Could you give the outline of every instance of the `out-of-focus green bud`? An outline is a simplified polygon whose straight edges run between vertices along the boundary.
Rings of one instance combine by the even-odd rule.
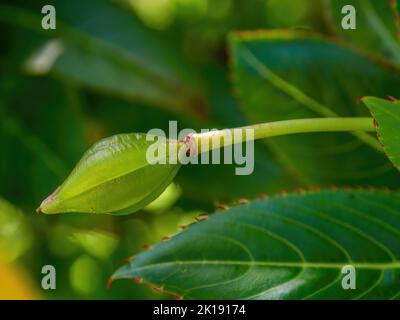
[[[117,214],[127,214],[132,213],[144,207],[158,197],[170,183],[175,176],[180,166],[179,161],[171,162],[170,155],[177,150],[182,150],[182,144],[169,140],[164,137],[152,136],[139,133],[117,135],[102,140],[89,149],[63,184],[44,200],[37,211],[49,214],[68,212],[102,213]],[[159,163],[152,164],[152,161],[148,161],[149,148],[154,150]]]
[[[32,234],[24,215],[19,209],[4,199],[0,198],[0,265],[5,262],[6,263],[13,261],[20,256],[31,246],[32,238]]]

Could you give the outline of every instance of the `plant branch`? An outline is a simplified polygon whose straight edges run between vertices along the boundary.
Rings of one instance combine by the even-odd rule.
[[[347,132],[358,133],[368,131],[375,131],[373,119],[368,117],[353,117],[349,118],[323,118],[299,119],[279,121],[252,125],[236,128],[226,129],[201,133],[193,134],[191,138],[199,152],[206,152],[223,146],[227,146],[238,142],[234,139],[242,138],[241,142],[252,140],[256,140],[270,137],[279,136],[302,133],[321,132]],[[246,134],[252,131],[253,135]]]

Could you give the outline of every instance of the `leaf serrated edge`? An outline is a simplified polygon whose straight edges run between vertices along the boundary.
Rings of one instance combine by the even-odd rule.
[[[235,205],[238,206],[250,206],[252,202],[259,201],[270,201],[277,198],[288,197],[295,195],[306,195],[322,193],[327,192],[344,192],[349,193],[353,192],[376,193],[378,192],[389,193],[393,191],[386,187],[377,188],[379,187],[370,186],[364,187],[360,186],[356,187],[346,186],[339,186],[333,185],[328,188],[320,188],[315,186],[307,189],[300,188],[295,190],[291,192],[282,191],[278,191],[272,196],[265,199],[255,198],[242,205]],[[176,293],[171,290],[165,290],[163,284],[157,284],[150,282],[145,281],[143,278],[131,278],[132,281],[137,283],[146,285],[156,291],[156,292],[174,297],[177,300],[183,300],[184,296]],[[163,239],[147,250],[152,250],[152,248],[161,243],[172,239],[177,235],[181,234],[184,231],[180,231],[169,237],[165,240]],[[114,279],[112,274],[107,281],[107,288],[110,289],[111,283],[115,280],[121,280],[119,279]],[[202,220],[195,219],[194,222],[186,226],[184,230],[185,230],[190,226],[201,222]],[[129,259],[129,264],[133,262],[135,257],[141,253],[141,251],[133,256],[126,259],[125,260]],[[218,214],[218,211],[214,211],[213,215],[214,214]]]
[[[382,147],[383,151],[385,155],[390,161],[390,162],[395,169],[400,170],[400,166],[397,166],[393,160],[393,157],[388,153],[386,149],[384,140],[385,140],[382,136],[379,130],[379,122],[375,115],[375,112],[368,107],[365,102],[364,103],[369,111],[374,120],[375,130],[376,128],[376,134],[378,138],[378,140]],[[390,102],[394,103],[399,100],[392,101],[394,100],[389,99],[389,103]],[[368,98],[372,98],[367,96],[362,99]]]
[[[176,293],[170,290],[165,290],[163,286],[164,285],[157,285],[153,283],[143,280],[143,278],[131,278],[131,281],[140,284],[144,285],[152,289],[156,292],[163,295],[167,295],[172,297],[176,300],[183,300],[183,296]],[[111,285],[114,281],[113,277],[109,277],[106,284],[106,288],[110,290]]]

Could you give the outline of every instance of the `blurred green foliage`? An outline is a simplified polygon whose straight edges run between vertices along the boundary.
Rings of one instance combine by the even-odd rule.
[[[107,279],[125,258],[142,250],[143,244],[159,241],[163,236],[177,232],[180,226],[188,224],[199,214],[213,209],[219,201],[232,201],[240,197],[254,197],[263,192],[275,192],[281,189],[291,190],[303,185],[276,160],[276,153],[263,143],[256,143],[255,172],[249,176],[236,176],[232,165],[187,166],[182,169],[174,185],[156,202],[135,215],[122,217],[72,214],[42,217],[34,212],[41,200],[60,184],[87,148],[101,138],[124,132],[144,132],[153,128],[168,129],[168,120],[177,120],[181,128],[224,128],[266,119],[264,114],[250,113],[241,107],[233,92],[228,71],[227,35],[230,31],[285,28],[311,30],[332,35],[336,26],[327,17],[327,1],[313,0],[151,0],[127,0],[43,1],[3,0],[0,6],[0,21],[2,33],[0,48],[0,197],[4,199],[0,203],[0,263],[14,263],[25,270],[42,298],[82,299],[97,298],[164,298],[147,287],[124,281],[113,282],[111,290],[106,289]],[[57,291],[40,290],[42,265],[53,264],[57,271]],[[54,4],[57,11],[57,30],[41,29],[41,9],[44,4]],[[369,34],[356,34],[355,42],[370,47]],[[297,158],[300,168],[308,163]],[[296,81],[302,76],[292,73]],[[328,181],[317,178],[323,185]]]

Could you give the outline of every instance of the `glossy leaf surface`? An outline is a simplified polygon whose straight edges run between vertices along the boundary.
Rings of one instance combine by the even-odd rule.
[[[325,191],[314,193],[275,197],[268,200],[253,201],[246,205],[235,207],[211,216],[206,220],[193,225],[170,240],[161,242],[152,248],[133,257],[130,263],[122,267],[113,276],[113,280],[127,278],[154,284],[167,292],[173,292],[187,299],[396,299],[400,298],[400,195],[381,191]],[[342,286],[342,267],[352,265],[356,271],[356,290],[344,290]]]
[[[33,53],[26,63],[27,70],[31,73],[41,75],[50,73],[55,76],[66,78],[94,91],[108,94],[133,101],[142,101],[152,105],[177,112],[189,109],[201,117],[206,113],[207,107],[194,71],[179,55],[172,46],[167,45],[159,35],[145,27],[141,23],[133,14],[125,10],[118,4],[105,0],[90,0],[79,3],[79,7],[68,2],[56,0],[53,4],[57,9],[57,29],[50,33],[43,33],[51,39]],[[44,30],[37,28],[41,23],[40,7],[31,11],[12,6],[2,6],[0,12],[0,20],[39,32]]]

